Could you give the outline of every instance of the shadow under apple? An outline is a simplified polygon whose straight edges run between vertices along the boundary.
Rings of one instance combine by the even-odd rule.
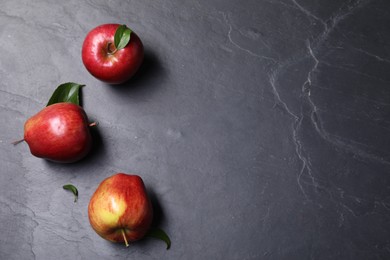
[[[158,227],[162,225],[165,219],[165,217],[163,209],[158,199],[158,196],[152,189],[148,188],[148,194],[152,204],[153,210],[153,221],[151,226],[154,227]]]
[[[165,76],[165,71],[157,55],[151,51],[145,48],[144,53],[144,59],[140,67],[133,77],[127,81],[123,83],[116,85],[109,85],[114,91],[121,95],[125,94],[136,96],[141,96],[150,95],[152,91],[156,89],[161,81],[161,78]]]
[[[95,126],[90,127],[90,131],[92,138],[92,145],[91,150],[87,156],[79,162],[88,163],[89,163],[94,160],[98,157],[100,157],[105,154],[104,153],[104,140],[101,134],[101,130],[100,130],[98,121],[96,121],[97,125]]]

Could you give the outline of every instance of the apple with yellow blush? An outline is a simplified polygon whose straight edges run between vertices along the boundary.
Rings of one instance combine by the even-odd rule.
[[[147,194],[143,180],[137,175],[131,175],[122,173],[118,173],[102,181],[92,196],[88,208],[89,222],[98,235],[107,240],[114,242],[123,242],[128,246],[130,242],[136,241],[144,237],[149,230],[153,219],[153,210],[151,202]]]

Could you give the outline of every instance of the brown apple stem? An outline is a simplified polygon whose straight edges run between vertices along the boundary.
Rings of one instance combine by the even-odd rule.
[[[129,244],[126,237],[124,229],[121,229],[122,236],[123,236],[126,247],[130,246],[129,245]]]
[[[97,122],[93,122],[89,124],[89,127],[93,127],[98,125],[98,123]]]
[[[112,42],[108,42],[107,47],[107,53],[110,55],[112,55],[116,53],[117,52],[117,48],[115,46]]]
[[[24,139],[20,139],[20,140],[15,141],[10,144],[16,145],[20,143],[26,141]]]

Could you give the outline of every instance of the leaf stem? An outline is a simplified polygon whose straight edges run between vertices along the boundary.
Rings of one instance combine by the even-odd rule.
[[[126,237],[124,229],[122,227],[121,231],[122,235],[123,236],[126,247],[130,246],[129,245],[129,244]]]

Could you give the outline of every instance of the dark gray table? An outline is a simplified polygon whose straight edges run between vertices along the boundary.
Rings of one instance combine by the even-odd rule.
[[[1,145],[0,204],[0,259],[390,259],[390,4],[388,0],[313,1],[309,0],[207,1],[56,1],[2,0],[0,6]],[[69,165],[51,163],[32,156],[26,144],[11,146],[11,142],[22,137],[24,121],[44,107],[54,89],[60,84],[70,81],[86,84],[82,91],[83,106],[91,119],[100,122],[94,134],[94,151],[84,161]],[[153,198],[157,224],[168,232],[173,246],[167,251],[161,241],[146,239],[127,248],[101,239],[89,226],[87,208],[90,197],[101,180],[117,172],[136,173],[143,178]],[[81,61],[81,46],[86,33],[95,26],[108,22],[125,23],[143,39],[146,53],[144,64],[135,78],[123,86],[112,87],[96,80],[86,71]],[[74,204],[72,195],[61,188],[69,182],[79,188],[79,201]]]

